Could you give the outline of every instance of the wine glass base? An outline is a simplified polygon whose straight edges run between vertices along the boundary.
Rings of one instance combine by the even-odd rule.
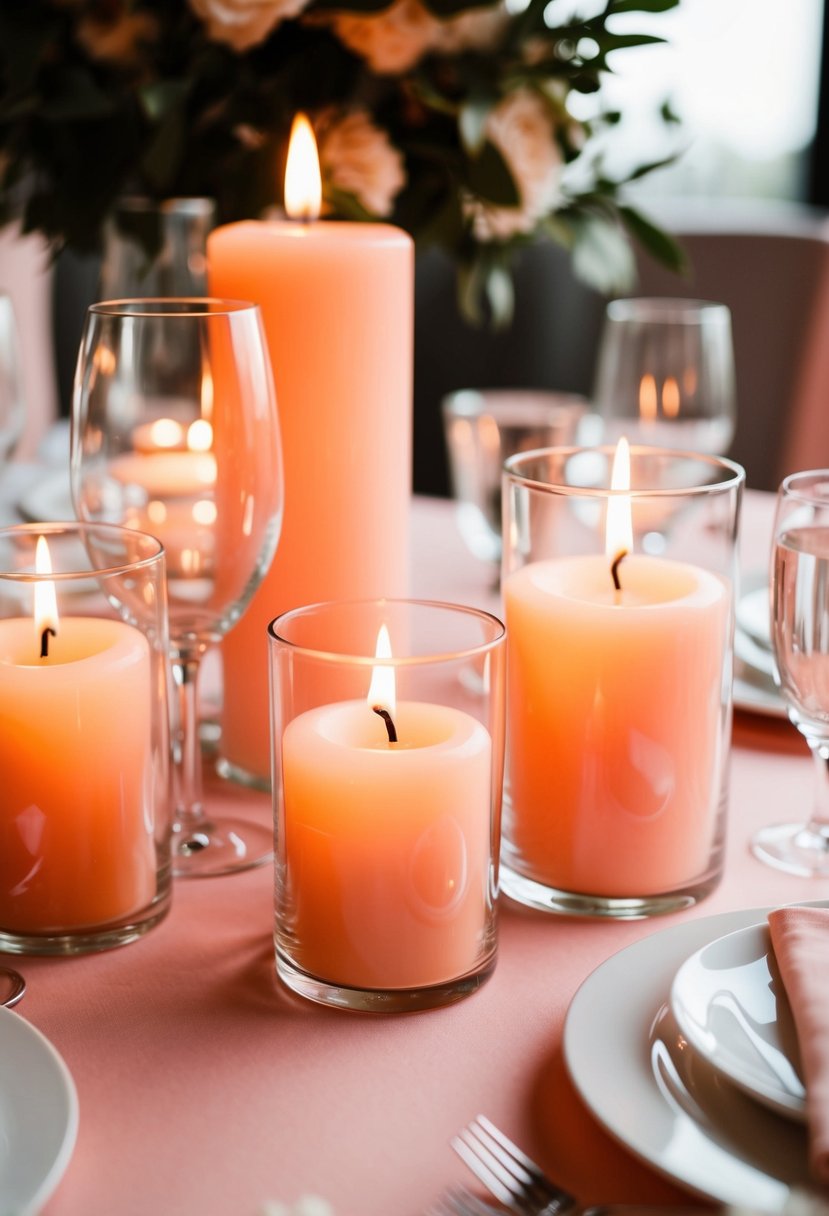
[[[177,824],[173,837],[173,872],[176,877],[208,877],[229,874],[269,863],[273,858],[273,838],[271,829],[244,820],[224,818],[216,821],[206,820],[187,826]]]
[[[750,845],[753,855],[766,864],[789,873],[805,877],[829,877],[829,833],[817,832],[804,823],[784,823],[762,828],[753,838]]]

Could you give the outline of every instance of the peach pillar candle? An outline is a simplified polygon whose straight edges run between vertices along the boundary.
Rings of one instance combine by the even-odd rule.
[[[269,774],[268,699],[265,638],[267,622],[286,609],[323,600],[406,596],[408,580],[408,518],[411,478],[411,401],[413,345],[413,244],[406,233],[387,224],[283,221],[238,223],[214,230],[208,241],[209,285],[215,295],[252,300],[260,305],[276,384],[284,451],[285,513],[276,557],[243,618],[222,643],[224,674],[222,749],[226,761],[266,781]]]
[[[560,889],[607,896],[648,895],[675,888],[703,873],[711,853],[718,808],[721,740],[720,721],[730,605],[728,587],[716,576],[694,565],[637,555],[624,558],[620,570],[622,591],[614,591],[607,558],[595,555],[531,563],[508,577],[504,589],[508,635],[508,719],[510,726],[509,834],[522,873]]]
[[[156,863],[152,816],[151,671],[149,644],[136,628],[116,620],[63,617],[45,659],[40,657],[32,618],[0,620],[0,700],[3,706],[0,752],[3,792],[0,820],[0,924],[6,931],[44,931],[97,926],[127,916],[150,903],[156,891]]]
[[[483,724],[455,708],[419,702],[400,702],[393,715],[399,742],[390,744],[384,724],[366,701],[351,701],[309,710],[289,722],[282,739],[284,876],[294,963],[329,982],[363,989],[414,988],[439,984],[469,972],[478,964],[488,922],[491,782],[491,738]]]

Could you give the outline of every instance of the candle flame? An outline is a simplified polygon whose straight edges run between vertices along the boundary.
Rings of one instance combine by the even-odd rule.
[[[679,388],[676,378],[672,376],[667,376],[663,384],[662,393],[662,406],[664,417],[674,419],[679,416],[681,404]]]
[[[44,633],[47,629],[57,633],[59,622],[54,580],[46,578],[37,578],[34,587],[34,623],[38,649]],[[37,541],[35,555],[35,570],[38,575],[48,575],[52,573],[52,565],[48,545],[44,536],[40,536]]]
[[[158,418],[150,425],[150,437],[152,444],[159,448],[168,449],[173,449],[181,446],[183,439],[183,428],[176,420],[168,418]]]
[[[372,709],[384,709],[393,717],[396,711],[396,685],[394,669],[390,666],[384,665],[377,665],[373,669],[367,700]],[[382,659],[392,657],[392,651],[389,632],[385,624],[379,628],[376,645],[375,658]]]
[[[294,118],[289,144],[285,176],[284,191],[285,210],[290,218],[305,220],[316,220],[321,212],[322,190],[318,151],[312,127],[307,117],[300,112]]]
[[[615,493],[609,497],[607,510],[605,554],[612,559],[621,553],[630,553],[633,544],[632,535],[631,500],[630,495]],[[630,490],[630,454],[628,440],[622,436],[617,444],[613,462],[611,477],[611,491]]]
[[[656,418],[657,412],[657,391],[655,378],[651,373],[645,373],[641,379],[639,389],[639,411],[641,420],[645,423],[653,422]]]
[[[208,452],[213,445],[213,432],[211,424],[207,420],[202,418],[194,421],[189,427],[187,433],[187,448],[192,452]]]

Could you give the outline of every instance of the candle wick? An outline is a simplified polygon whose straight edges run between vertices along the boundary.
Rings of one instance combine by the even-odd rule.
[[[611,574],[616,592],[621,590],[621,583],[619,577],[619,568],[623,560],[628,554],[628,550],[624,549],[617,554],[612,563],[611,568]]]
[[[56,631],[52,628],[47,626],[41,633],[40,658],[48,658],[49,646],[49,636],[56,637]]]
[[[388,739],[389,743],[398,743],[398,738],[396,728],[389,712],[385,709],[379,706],[373,706],[372,710],[384,720],[388,734]]]

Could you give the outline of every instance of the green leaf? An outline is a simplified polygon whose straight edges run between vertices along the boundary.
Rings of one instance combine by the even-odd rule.
[[[618,13],[641,12],[660,13],[678,7],[680,0],[610,0],[607,15],[612,16]]]
[[[629,290],[635,281],[635,261],[631,247],[621,227],[601,217],[588,214],[580,217],[574,225],[575,239],[572,257],[574,273],[577,277],[603,294],[616,294]]]
[[[489,140],[484,145],[479,155],[470,161],[466,179],[470,190],[476,195],[497,206],[513,207],[520,204],[520,197],[514,180],[501,154]]]
[[[116,107],[111,97],[97,85],[90,72],[80,68],[68,67],[60,78],[59,88],[51,95],[42,101],[39,112],[43,118],[61,122],[70,122],[108,117],[114,113]]]
[[[514,313],[515,296],[512,276],[506,267],[498,263],[485,268],[484,287],[490,310],[492,326],[497,330],[505,329],[511,324]]]
[[[138,92],[139,99],[148,118],[154,122],[160,121],[173,109],[181,106],[189,90],[187,82],[183,80],[170,80],[168,81],[155,81],[141,87]]]
[[[459,129],[463,145],[468,154],[474,157],[480,155],[486,139],[486,121],[495,103],[494,96],[477,93],[471,95],[461,107],[459,115]]]
[[[674,238],[651,222],[637,210],[627,205],[620,205],[619,210],[620,217],[631,234],[646,251],[660,263],[679,274],[687,276],[689,269],[688,258],[683,248]]]

